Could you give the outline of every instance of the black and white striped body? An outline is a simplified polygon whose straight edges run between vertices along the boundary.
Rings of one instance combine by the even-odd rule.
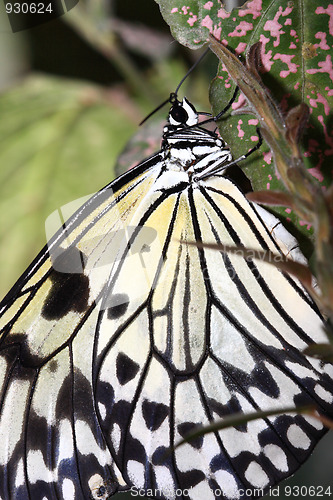
[[[164,129],[162,145],[167,170],[183,171],[188,173],[189,178],[199,178],[201,173],[216,170],[223,171],[223,167],[231,162],[232,158],[230,150],[219,136],[214,132],[201,128],[198,124],[198,115],[195,109],[185,97],[182,103],[177,103],[171,110],[169,116],[169,123]],[[175,109],[181,108],[186,114],[183,118],[186,126],[184,128],[184,122],[176,122],[172,115]]]

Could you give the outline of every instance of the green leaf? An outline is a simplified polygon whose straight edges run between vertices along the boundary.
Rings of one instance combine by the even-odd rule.
[[[329,124],[330,107],[333,101],[332,84],[332,66],[331,49],[333,42],[333,33],[331,23],[331,6],[328,0],[312,1],[314,0],[250,0],[241,7],[230,12],[225,11],[219,0],[190,0],[185,5],[178,0],[157,0],[163,16],[170,26],[172,32],[179,42],[191,48],[202,46],[208,39],[209,33],[213,34],[237,54],[243,55],[248,45],[262,41],[263,81],[267,85],[283,112],[303,101],[310,106],[311,115],[307,130],[303,138],[303,148],[306,166],[314,177],[323,185],[329,185],[331,181],[331,168],[333,149],[332,128]],[[254,116],[244,113],[240,115],[229,116],[221,122],[220,131],[236,158],[251,148],[257,140],[256,127],[258,123]],[[270,152],[263,147],[241,164],[250,178],[255,190],[268,189],[279,190],[283,188],[273,165]],[[230,99],[234,90],[234,85],[226,71],[221,67],[211,87],[211,100],[214,114],[218,113]],[[296,219],[289,209],[276,209],[287,221],[291,219],[304,234],[308,233],[309,226],[306,221]],[[244,100],[241,96],[233,106],[233,110],[240,110]]]
[[[1,297],[7,291],[46,242],[44,222],[48,215],[63,205],[86,195],[92,194],[114,178],[113,166],[120,151],[131,133],[137,128],[139,116],[132,117],[124,104],[124,97],[102,89],[96,86],[52,78],[34,77],[27,80],[21,85],[0,95],[0,229]]]
[[[333,346],[329,344],[313,344],[304,349],[303,353],[308,356],[310,356],[321,360],[325,362],[333,362]]]
[[[190,48],[195,49],[200,47],[208,41],[208,34],[207,27],[203,25],[205,17],[208,11],[205,6],[208,2],[203,2],[199,0],[190,0],[186,2],[186,6],[181,0],[155,0],[159,5],[163,17],[168,25],[170,26],[171,32],[175,39],[180,43]],[[215,6],[214,2],[210,2],[214,8],[214,16],[217,15],[218,4],[215,0]]]

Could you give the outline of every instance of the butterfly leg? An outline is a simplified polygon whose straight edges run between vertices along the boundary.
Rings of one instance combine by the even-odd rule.
[[[213,116],[213,120],[216,122],[227,112],[235,101],[238,93],[239,92],[239,88],[240,87],[236,86],[234,93],[228,104],[226,105],[224,109],[219,112],[214,118]]]
[[[231,162],[231,163],[227,165],[228,167],[239,162],[243,160],[249,156],[254,152],[260,148],[263,142],[263,139],[259,127],[256,128],[256,129],[258,136],[258,140],[257,144],[246,153],[242,155],[236,159]]]
[[[236,159],[226,163],[224,162],[221,163],[217,162],[215,164],[211,165],[197,176],[197,179],[203,179],[208,177],[212,175],[218,175],[227,168],[238,163],[246,158],[261,147],[263,140],[259,127],[257,127],[258,140],[257,144],[246,153],[242,155]]]
[[[201,122],[200,123],[200,127],[201,126],[207,123],[216,122],[227,112],[235,101],[236,98],[239,90],[239,87],[237,86],[232,97],[226,106],[215,116],[213,116],[209,113],[205,113],[201,112],[197,114],[204,115],[208,115],[211,117]],[[190,126],[185,129],[186,130],[193,128],[197,124]]]

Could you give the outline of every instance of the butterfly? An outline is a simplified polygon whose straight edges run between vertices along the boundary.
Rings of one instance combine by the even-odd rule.
[[[0,312],[0,500],[106,499],[123,490],[160,499],[248,499],[263,495],[270,487],[291,474],[304,462],[325,430],[319,419],[301,414],[282,414],[260,419],[198,437],[175,449],[175,445],[192,430],[236,413],[276,409],[313,403],[321,414],[333,416],[333,365],[302,355],[303,348],[314,342],[326,342],[322,316],[310,296],[295,278],[262,261],[203,247],[192,243],[216,243],[269,251],[304,261],[296,241],[274,215],[248,200],[233,178],[231,166],[235,163],[228,147],[219,135],[205,127],[192,103],[172,94],[168,122],[164,129],[161,150],[103,188],[80,207],[47,244],[2,302]]]

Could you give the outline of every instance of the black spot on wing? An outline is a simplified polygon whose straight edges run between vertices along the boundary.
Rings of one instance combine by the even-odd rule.
[[[95,409],[93,401],[92,389],[91,384],[87,378],[78,370],[74,370],[73,396],[73,400],[75,411],[76,418],[85,421],[89,425],[93,432],[94,432],[96,424],[96,418]]]
[[[179,433],[182,437],[183,438],[187,438],[188,434],[194,432],[192,431],[198,430],[199,426],[198,424],[191,422],[185,422],[177,426],[177,428]],[[197,449],[201,449],[203,442],[203,436],[200,436],[195,438],[191,438],[188,442],[191,446]]]
[[[71,421],[73,413],[72,398],[73,385],[72,387],[73,381],[70,373],[64,380],[60,390],[58,394],[55,412],[56,418],[58,421],[62,419],[66,418]]]
[[[74,415],[74,419],[83,421],[90,427],[91,431],[95,438],[98,445],[103,447],[103,441],[98,430],[97,419],[93,398],[91,385],[88,379],[76,368],[74,372],[69,374],[65,379],[57,396],[56,413],[57,422],[63,419],[67,419],[70,423]]]
[[[78,473],[78,466],[77,457],[74,455],[70,457],[67,457],[60,461],[58,468],[57,485],[57,492],[62,487],[63,481],[69,478],[73,484],[74,490],[72,498],[79,500],[85,500],[82,494],[82,490]],[[63,498],[59,491],[57,498]],[[33,499],[36,497],[32,497]]]
[[[107,318],[111,320],[113,319],[117,319],[122,316],[124,315],[127,310],[129,303],[129,296],[126,294],[115,294],[111,296],[111,297],[108,301],[109,306],[107,310]]]
[[[96,387],[96,395],[97,407],[99,403],[109,410],[106,415],[106,418],[108,418],[110,414],[110,411],[113,407],[115,403],[115,393],[113,388],[111,384],[104,381],[98,381],[98,383]]]
[[[310,394],[304,391],[294,395],[293,400],[295,404],[295,406],[300,406],[298,407],[314,404],[314,401],[312,395],[311,397],[311,392],[313,395],[314,389],[314,387],[309,387],[307,384],[306,388],[310,391]],[[316,381],[314,381],[314,386],[316,385]]]
[[[142,411],[143,415],[146,425],[149,430],[154,431],[158,429],[161,425],[169,412],[169,408],[165,405],[161,403],[151,402],[145,399],[142,404]]]
[[[114,423],[118,424],[119,427],[125,429],[128,425],[129,420],[130,420],[132,408],[130,403],[124,400],[119,400],[114,404],[109,420],[111,426]]]
[[[47,467],[51,470],[52,468],[50,450],[48,447],[54,438],[54,434],[52,426],[53,425],[49,425],[45,417],[42,417],[36,414],[32,408],[30,411],[27,431],[28,440],[27,444],[29,450],[40,450],[43,456],[43,459]]]
[[[156,466],[161,465],[167,465],[171,468],[169,469],[172,470],[173,466],[171,454],[170,452],[171,450],[170,448],[163,446],[159,446],[154,452],[151,458],[151,463]]]
[[[230,467],[230,463],[228,459],[224,453],[220,453],[220,454],[214,456],[211,461],[210,464],[210,468],[213,473],[218,471],[219,470],[228,470]],[[232,469],[230,472],[232,473]]]
[[[50,498],[50,495],[55,491],[56,487],[55,483],[44,480],[39,479],[34,483],[29,483],[29,493],[26,492],[25,487],[19,487],[15,492],[17,496],[14,498],[23,499],[38,499]]]
[[[48,368],[51,373],[55,373],[58,369],[58,361],[56,360],[50,360],[49,365],[48,363]]]
[[[234,390],[234,380],[241,381],[241,385],[244,390],[248,392],[250,387],[256,387],[262,391],[265,394],[273,398],[278,398],[280,394],[279,387],[264,363],[265,359],[260,358],[260,351],[256,353],[256,357],[253,355],[256,364],[252,371],[248,373],[225,361],[220,364],[225,369],[220,371],[221,373],[225,384],[232,393]],[[251,356],[252,352],[252,346],[248,346]],[[283,355],[282,351],[280,359]],[[256,350],[255,346],[253,350]]]
[[[236,413],[242,412],[242,408],[238,400],[234,394],[230,399],[227,404],[220,403],[214,399],[210,398],[207,402],[210,409],[211,413],[216,413],[220,419],[221,418]],[[234,426],[238,431],[243,432],[247,432],[247,422],[244,423],[237,426]]]
[[[254,385],[267,395],[273,398],[278,398],[280,395],[280,389],[278,385],[274,379],[271,373],[262,360],[257,363],[254,369],[251,373],[252,380]]]
[[[65,275],[60,273],[54,272],[51,277],[52,283],[52,287],[46,299],[46,301],[42,309],[41,314],[46,320],[55,320],[60,319],[71,311],[78,312],[83,312],[88,309],[89,287],[89,280],[87,276],[83,275]]]
[[[193,470],[179,474],[179,479],[181,486],[182,489],[190,489],[192,488],[205,479],[205,475],[202,471],[197,469],[193,469]]]
[[[112,449],[116,456],[122,456],[123,450],[122,448],[115,450],[112,440],[112,431],[115,424],[122,430],[124,430],[128,427],[130,418],[132,413],[132,407],[131,403],[124,400],[115,400],[115,393],[113,387],[108,383],[99,381],[96,387],[96,406],[99,410],[103,409],[103,415],[100,415],[100,426],[110,449]]]
[[[148,459],[144,445],[137,439],[133,438],[131,434],[128,433],[124,450],[124,462],[127,462],[133,460],[141,463],[146,466]]]
[[[123,353],[119,353],[117,357],[116,364],[116,373],[118,380],[121,385],[125,385],[127,383],[135,377],[139,370],[139,365]]]

